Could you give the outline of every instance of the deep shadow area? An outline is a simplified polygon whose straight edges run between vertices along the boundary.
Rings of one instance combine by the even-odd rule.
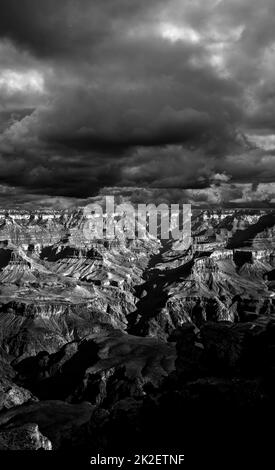
[[[9,264],[10,261],[12,256],[12,250],[8,249],[0,248],[0,269],[2,269]]]
[[[253,264],[253,259],[252,252],[246,251],[242,251],[238,250],[234,252],[233,260],[239,270],[245,263]]]

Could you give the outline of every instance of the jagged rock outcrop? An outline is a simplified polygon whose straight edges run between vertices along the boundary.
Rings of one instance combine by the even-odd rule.
[[[37,398],[28,390],[18,386],[10,380],[4,378],[0,378],[0,411],[6,410],[11,408],[15,406],[19,406],[27,402],[37,401]]]
[[[163,381],[175,367],[176,350],[173,343],[169,344],[153,338],[142,338],[129,335],[117,331],[108,335],[93,336],[82,341],[79,344],[75,342],[62,348],[58,353],[51,355],[45,353],[19,362],[14,366],[18,372],[17,380],[33,391],[42,399],[57,397],[72,402],[88,401],[94,404],[115,402],[119,398],[126,396],[141,397],[145,395],[147,390],[151,388],[158,388]]]
[[[52,445],[49,439],[44,436],[39,430],[38,425],[30,423],[9,430],[0,432],[0,451],[6,450],[11,451],[27,451],[48,450],[52,450]]]
[[[17,441],[24,432],[24,427],[30,423],[35,423],[36,426],[29,429],[30,437],[26,434],[27,441],[26,445],[28,445],[28,441],[32,441],[32,436],[40,442],[41,436],[38,430],[47,438],[46,445],[50,445],[49,440],[52,444],[53,450],[60,449],[71,449],[76,445],[80,446],[84,438],[84,444],[87,440],[87,427],[92,415],[94,408],[90,403],[83,403],[74,405],[58,401],[44,401],[36,403],[27,404],[17,407],[5,412],[0,415],[0,439],[3,435],[3,440],[9,438],[15,441],[13,445],[17,445]],[[20,431],[18,436],[15,429]],[[19,447],[21,442],[18,442]]]

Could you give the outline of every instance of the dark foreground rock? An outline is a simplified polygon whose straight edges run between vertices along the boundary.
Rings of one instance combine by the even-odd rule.
[[[38,425],[30,423],[6,431],[0,432],[0,451],[6,450],[7,451],[27,451],[48,450],[52,450],[52,445],[49,439],[44,436],[39,430]]]
[[[28,390],[18,386],[14,383],[9,380],[4,378],[0,378],[0,411],[9,409],[15,406],[23,405],[21,404],[32,401],[37,401],[37,398]]]
[[[118,332],[110,335],[90,337],[83,341],[71,343],[54,355],[33,357],[31,362],[15,363],[22,381],[38,391],[38,395],[63,396],[62,401],[46,400],[14,407],[0,414],[0,432],[6,438],[14,436],[13,446],[21,447],[15,431],[30,423],[37,425],[40,433],[51,442],[53,449],[73,450],[91,455],[97,452],[112,453],[137,452],[170,452],[173,448],[182,451],[192,448],[208,449],[243,448],[255,440],[269,442],[270,435],[264,431],[267,422],[272,424],[275,418],[274,393],[275,389],[274,358],[275,331],[273,318],[262,317],[261,322],[243,324],[207,323],[198,330],[192,324],[184,325],[171,335],[171,344],[152,338],[141,338]]]
[[[74,403],[88,401],[93,404],[111,404],[124,397],[143,397],[150,388],[158,389],[163,381],[175,368],[176,351],[173,343],[167,343],[154,338],[145,338],[128,335],[116,330],[113,334],[98,336],[92,336],[82,341],[69,344],[57,353],[52,355],[45,353],[25,360],[15,365],[18,375],[17,379],[19,383],[29,388],[41,399],[48,399],[57,398]]]
[[[21,406],[0,414],[0,433],[3,433],[3,440],[5,436],[14,436],[14,445],[16,445],[17,438],[16,429],[21,429],[24,435],[24,427],[30,423],[35,423],[38,427],[40,432],[51,441],[53,449],[67,448],[71,448],[76,445],[81,446],[83,442],[87,442],[86,428],[91,418],[94,408],[90,403],[83,403],[74,405],[58,401],[43,401],[38,403],[26,404]],[[20,441],[17,445],[20,446]],[[12,433],[7,435],[8,432]]]

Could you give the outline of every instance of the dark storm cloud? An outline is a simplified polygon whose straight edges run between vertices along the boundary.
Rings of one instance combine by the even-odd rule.
[[[107,41],[118,33],[119,28],[124,28],[124,21],[130,21],[134,23],[138,20],[143,21],[156,3],[160,6],[165,2],[161,0],[157,2],[153,0],[140,0],[136,1],[122,0],[117,1],[109,0],[20,0],[1,0],[0,32],[2,36],[11,39],[21,46],[28,48],[37,56],[48,57],[71,57],[76,55],[87,56],[102,42]]]
[[[269,0],[260,3],[253,0],[195,0],[57,0],[2,0],[0,22],[0,89],[2,100],[0,107],[0,183],[29,193],[61,197],[85,198],[98,193],[102,187],[129,186],[159,187],[164,195],[164,189],[178,188],[186,198],[192,198],[188,191],[197,190],[195,199],[213,201],[237,199],[244,189],[239,187],[229,188],[225,182],[231,180],[232,184],[269,183],[275,180],[273,149],[255,148],[262,132],[272,132],[274,125],[273,101],[275,54],[272,49],[275,42],[274,4]],[[251,134],[252,144],[244,133]]]

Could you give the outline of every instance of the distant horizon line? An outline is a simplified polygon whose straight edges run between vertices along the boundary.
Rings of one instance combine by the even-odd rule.
[[[70,212],[79,210],[83,210],[88,205],[78,205],[65,208],[48,207],[48,206],[42,207],[44,206],[33,208],[25,207],[23,206],[3,207],[0,206],[0,213],[15,211],[28,212],[39,212],[43,211],[54,212]],[[218,211],[229,210],[249,210],[258,211],[262,210],[275,211],[275,204],[271,206],[269,205],[266,206],[262,205],[257,207],[248,205],[244,206],[226,205],[222,206],[217,204],[207,205],[200,205],[202,206],[190,204],[194,210],[201,210],[208,211],[214,210]],[[137,207],[139,203],[134,203]],[[153,204],[151,201],[149,204]]]

